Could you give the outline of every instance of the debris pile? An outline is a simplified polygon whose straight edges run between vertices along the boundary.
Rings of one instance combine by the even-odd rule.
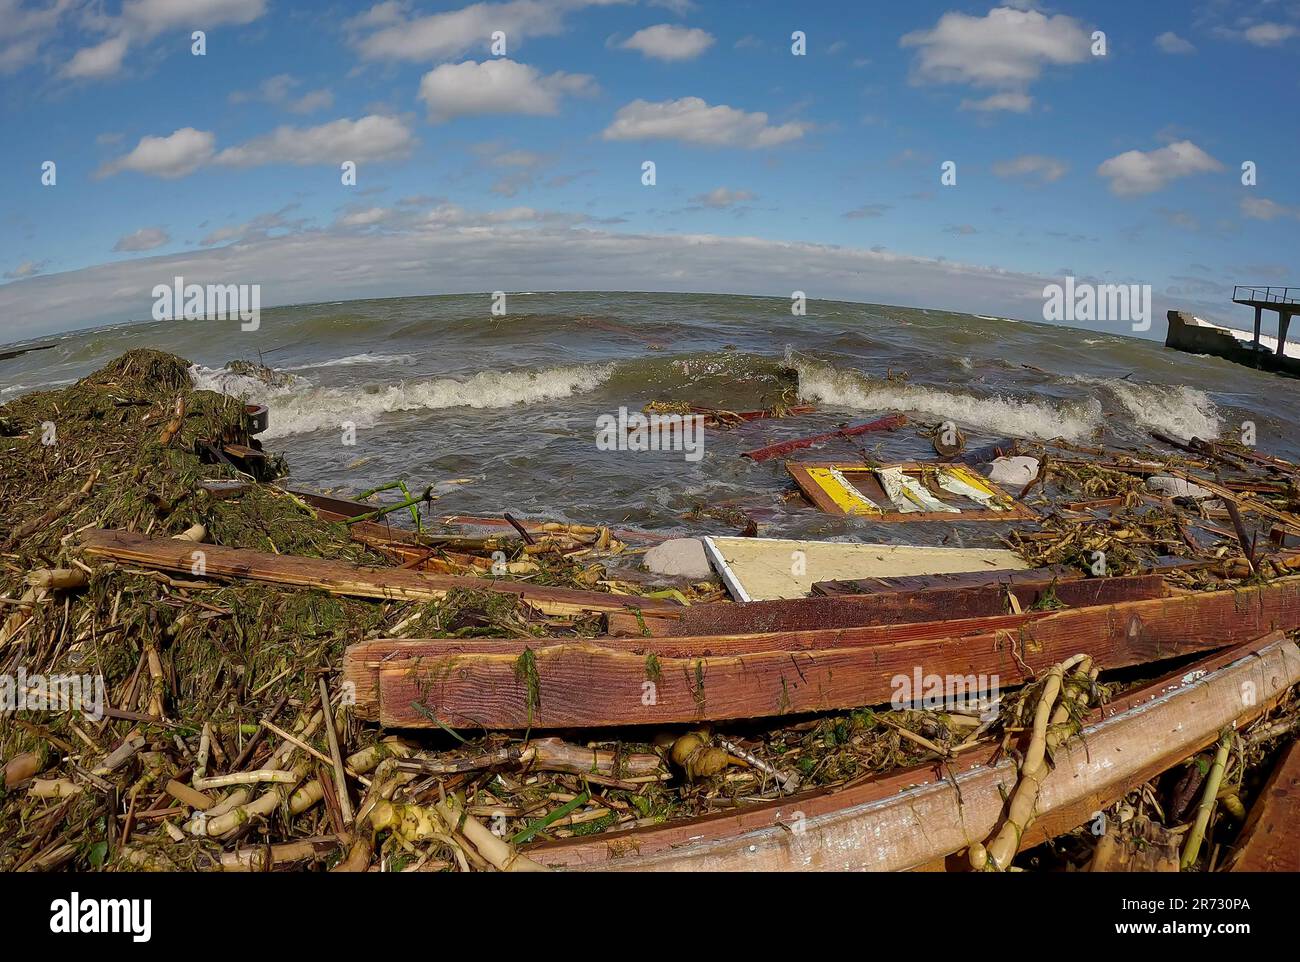
[[[1264,788],[1295,777],[1300,652],[1286,634],[1300,628],[1300,468],[1235,444],[1160,437],[1150,450],[1122,452],[1010,440],[968,451],[966,435],[917,426],[946,461],[885,464],[864,459],[785,463],[814,506],[851,514],[862,500],[893,525],[951,513],[998,524],[1005,549],[917,548],[913,574],[878,559],[792,572],[795,591],[740,597],[764,563],[782,578],[794,543],[751,538],[747,563],[721,539],[675,539],[653,532],[502,517],[428,517],[435,494],[397,481],[355,502],[285,487],[282,463],[256,441],[267,412],[193,386],[184,359],[137,350],[65,390],[25,395],[0,408],[0,869],[522,871],[564,867],[1086,869],[1215,869],[1271,865],[1257,839],[1300,832],[1297,799]],[[757,473],[765,460],[909,426],[901,414],[746,452]],[[654,401],[646,411],[704,416],[715,428],[806,415],[812,407],[784,394],[772,408],[748,413]],[[1082,762],[1101,751],[1117,760],[1102,776]],[[691,524],[701,531],[726,505],[703,505]]]

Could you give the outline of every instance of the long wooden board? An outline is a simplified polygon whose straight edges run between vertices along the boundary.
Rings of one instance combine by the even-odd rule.
[[[1005,810],[1005,794],[1016,782],[1015,764],[995,749],[975,751],[948,766],[918,765],[837,789],[820,789],[724,813],[671,823],[529,846],[528,856],[553,867],[650,870],[895,870],[943,867],[943,858],[989,836]],[[1022,851],[1076,827],[1135,787],[1213,742],[1223,726],[1256,718],[1300,677],[1300,652],[1293,643],[1273,635],[1200,661],[1091,713],[1082,735],[1059,748],[1035,809],[1037,817],[1019,842]],[[1248,687],[1258,697],[1242,699]]]
[[[726,646],[731,653],[711,656],[661,657],[569,641],[532,649],[529,657],[505,653],[461,654],[384,661],[379,667],[379,721],[389,727],[432,727],[439,721],[451,727],[559,728],[695,722],[841,709],[889,702],[899,679],[922,675],[996,677],[1000,686],[1012,685],[1080,651],[1089,652],[1098,666],[1107,669],[1150,663],[1259,637],[1271,631],[1300,629],[1300,578],[1292,577],[1261,586],[1075,609],[1029,618],[1019,625],[967,636],[881,640],[875,628],[851,628],[797,633],[812,649],[779,650],[775,634],[674,640],[679,644]],[[751,653],[734,653],[737,645],[750,645]]]
[[[492,654],[518,659],[526,649],[534,652],[559,646],[584,646],[601,650],[626,653],[644,659],[648,657],[681,659],[748,656],[759,651],[788,653],[862,647],[883,643],[891,644],[923,638],[955,638],[1015,630],[1033,618],[1047,616],[1047,612],[893,625],[866,626],[840,632],[808,631],[767,632],[685,637],[604,637],[588,640],[572,638],[444,639],[373,639],[353,644],[345,650],[343,666],[344,679],[353,686],[355,711],[362,718],[379,719],[379,668],[394,662],[416,662],[431,664],[441,659]]]
[[[441,575],[390,567],[370,567],[310,557],[290,556],[168,539],[152,538],[132,532],[112,530],[87,530],[80,534],[83,549],[88,555],[191,576],[234,578],[321,589],[337,595],[415,601],[438,600],[454,589],[469,589],[515,595],[530,606],[546,614],[571,615],[640,609],[650,611],[672,611],[679,607],[674,602],[482,578]],[[202,559],[202,570],[195,570],[198,557]]]
[[[949,618],[976,618],[1010,613],[1008,595],[1014,595],[1022,611],[1029,609],[1053,595],[1063,606],[1074,607],[1164,597],[1168,590],[1161,575],[1148,575],[1091,579],[1076,578],[1063,581],[1017,579],[1014,584],[996,583],[974,587],[946,588],[743,603],[715,603],[685,607],[677,617],[642,617],[620,614],[606,616],[610,635],[667,637],[745,632],[770,632],[937,621]]]

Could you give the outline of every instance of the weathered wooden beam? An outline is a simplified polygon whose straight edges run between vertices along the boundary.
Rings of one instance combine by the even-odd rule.
[[[1300,741],[1293,741],[1282,752],[1272,772],[1253,805],[1226,866],[1232,871],[1300,872]]]
[[[647,640],[645,654],[586,643],[565,641],[519,653],[461,653],[402,659],[396,655],[378,665],[379,722],[390,727],[430,727],[440,722],[451,727],[557,728],[691,722],[840,709],[890,702],[901,676],[996,676],[1001,686],[1020,684],[1028,676],[1083,650],[1092,655],[1097,666],[1107,669],[1153,662],[1255,638],[1275,629],[1300,629],[1300,577],[1235,590],[1207,592],[1023,616],[1023,623],[967,636],[895,639],[915,626],[850,628],[779,634]],[[726,653],[682,657],[654,654],[649,647],[667,642]],[[344,673],[351,680],[369,669],[347,660]],[[357,712],[363,718],[367,709],[358,698]]]
[[[285,585],[316,588],[340,595],[413,601],[437,600],[456,588],[509,594],[541,612],[554,615],[572,615],[629,610],[670,611],[678,607],[674,602],[490,579],[434,574],[398,568],[364,566],[318,558],[286,555],[149,537],[131,532],[112,530],[87,530],[80,534],[83,551],[88,555],[194,577],[238,578]]]
[[[526,649],[534,652],[559,646],[581,645],[641,657],[690,659],[704,657],[746,656],[760,651],[797,652],[862,647],[882,643],[892,644],[922,638],[956,638],[998,631],[1011,631],[1036,617],[1045,617],[1047,612],[895,625],[864,626],[845,631],[792,631],[680,637],[601,637],[588,640],[571,638],[373,639],[353,644],[345,650],[343,666],[344,679],[351,684],[355,696],[354,709],[360,718],[379,719],[379,668],[394,661],[430,663],[434,660],[493,654],[517,659]]]
[[[977,618],[1012,613],[1008,597],[1013,594],[1022,612],[1055,597],[1063,606],[1074,607],[1164,597],[1168,590],[1160,574],[1088,579],[1080,578],[1065,580],[1031,580],[958,588],[936,588],[908,591],[735,603],[700,604],[684,608],[676,615],[638,619],[634,615],[609,614],[607,621],[610,636],[649,637],[788,631],[810,629],[890,625],[958,618]]]
[[[820,789],[741,809],[683,821],[530,846],[528,856],[550,866],[607,870],[896,870],[943,867],[945,857],[964,850],[972,841],[986,839],[1004,814],[1005,796],[1017,779],[1015,763],[993,748],[963,756],[961,764],[915,766],[843,788]],[[1300,648],[1276,635],[1204,659],[1091,713],[1084,731],[1059,749],[1036,806],[1036,818],[1020,840],[1021,851],[1039,844],[1082,824],[1133,788],[1217,740],[1223,726],[1256,718],[1300,678]],[[1247,689],[1257,697],[1242,698]]]

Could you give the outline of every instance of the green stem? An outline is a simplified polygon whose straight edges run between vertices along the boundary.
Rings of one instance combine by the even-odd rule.
[[[1203,837],[1216,802],[1231,744],[1231,736],[1225,733],[1220,740],[1214,761],[1205,782],[1203,794],[1197,810],[1196,817],[1185,844],[1180,867],[1185,871],[1196,863]]]
[[[573,799],[534,822],[511,838],[511,844],[518,845],[530,839],[534,835],[560,819],[566,817],[590,800],[590,791],[584,791]]]

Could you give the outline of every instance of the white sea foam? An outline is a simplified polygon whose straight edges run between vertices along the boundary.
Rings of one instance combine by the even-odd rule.
[[[190,369],[196,388],[221,391],[267,405],[270,410],[269,427],[260,437],[268,439],[323,430],[337,431],[347,421],[364,428],[373,425],[384,413],[457,407],[500,408],[562,398],[592,391],[612,374],[613,366],[562,366],[533,371],[482,371],[466,379],[438,378],[363,388],[317,387],[297,375],[286,387],[270,387],[258,379],[200,367]]]
[[[382,354],[364,353],[332,359],[285,367],[284,371],[300,371],[321,368],[374,364],[408,365],[416,362],[417,356],[410,354]]]
[[[1105,389],[1114,397],[1141,427],[1156,430],[1183,438],[1196,437],[1206,440],[1217,439],[1222,428],[1222,420],[1214,403],[1206,392],[1185,385],[1145,384],[1122,379],[1099,378],[1077,375],[1066,380]]]
[[[1001,396],[977,396],[925,385],[875,380],[819,362],[794,361],[799,377],[800,396],[840,407],[876,412],[907,411],[945,419],[990,433],[1047,439],[1060,437],[1075,441],[1089,438],[1102,425],[1102,406],[1096,399],[1060,403]]]

